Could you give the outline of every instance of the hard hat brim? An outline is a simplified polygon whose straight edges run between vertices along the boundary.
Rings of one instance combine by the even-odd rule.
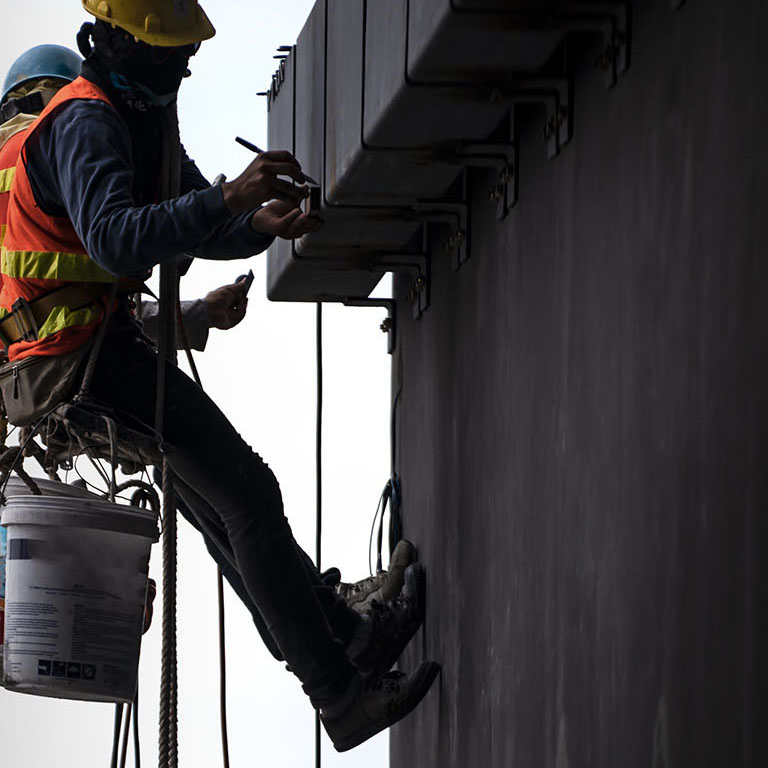
[[[169,33],[161,31],[149,31],[143,27],[121,19],[116,19],[100,12],[97,4],[91,0],[82,0],[82,4],[85,10],[97,18],[108,23],[126,30],[136,38],[150,45],[166,47],[178,47],[194,43],[198,43],[211,38],[216,34],[216,30],[202,7],[198,5],[195,22],[185,28]]]

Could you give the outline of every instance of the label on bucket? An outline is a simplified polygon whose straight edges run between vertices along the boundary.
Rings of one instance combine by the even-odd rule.
[[[4,683],[7,688],[35,694],[95,701],[131,701],[134,695],[142,624],[148,554],[127,552],[118,558],[104,549],[104,532],[78,530],[79,557],[73,557],[71,543],[67,554],[57,543],[17,536],[11,525],[7,549],[7,581],[4,662]]]

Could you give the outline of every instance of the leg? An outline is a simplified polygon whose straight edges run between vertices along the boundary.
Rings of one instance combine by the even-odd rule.
[[[283,512],[280,490],[272,472],[246,444],[204,392],[179,370],[171,367],[167,371],[165,439],[169,447],[169,462],[179,478],[215,510],[225,532],[247,590],[284,656],[315,704],[321,706],[345,689],[355,672],[344,653],[343,645],[334,636],[309,579],[306,566],[295,545],[291,531]],[[92,394],[124,415],[151,425],[154,415],[156,356],[146,345],[131,338],[112,338],[108,336],[93,379]]]
[[[187,521],[201,532],[207,549],[220,568],[225,578],[251,614],[263,641],[275,658],[280,661],[284,660],[262,617],[247,591],[240,574],[225,531],[215,512],[205,500],[177,479],[177,508]],[[346,646],[352,638],[360,623],[360,616],[352,610],[334,588],[323,583],[310,557],[294,542],[307,571],[308,577],[334,633]]]

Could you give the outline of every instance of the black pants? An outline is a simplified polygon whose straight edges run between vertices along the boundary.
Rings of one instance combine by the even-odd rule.
[[[267,648],[277,660],[283,661],[284,657],[244,584],[226,533],[214,509],[191,489],[176,478],[175,482],[176,502],[177,509],[184,518],[200,532],[208,552],[219,567],[223,576],[252,616],[255,625]],[[311,558],[296,544],[298,553],[305,565],[310,582],[335,635],[346,646],[355,634],[361,619],[336,592],[334,588],[323,581]],[[155,479],[160,484],[159,474]]]
[[[307,568],[284,515],[280,490],[274,474],[256,453],[250,449],[212,400],[188,377],[176,367],[168,366],[166,376],[164,441],[171,468],[180,481],[183,495],[185,487],[205,502],[207,509],[214,511],[217,528],[224,535],[248,593],[280,651],[317,707],[338,696],[355,672],[325,615]],[[104,340],[90,389],[93,397],[115,409],[117,415],[129,424],[132,419],[151,426],[154,422],[157,370],[157,355],[140,337],[113,322]]]

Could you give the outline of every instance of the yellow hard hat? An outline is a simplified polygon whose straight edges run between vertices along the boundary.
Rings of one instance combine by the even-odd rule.
[[[97,18],[126,30],[140,40],[153,46],[175,47],[203,41],[215,36],[215,29],[197,0],[81,0],[84,8]]]

